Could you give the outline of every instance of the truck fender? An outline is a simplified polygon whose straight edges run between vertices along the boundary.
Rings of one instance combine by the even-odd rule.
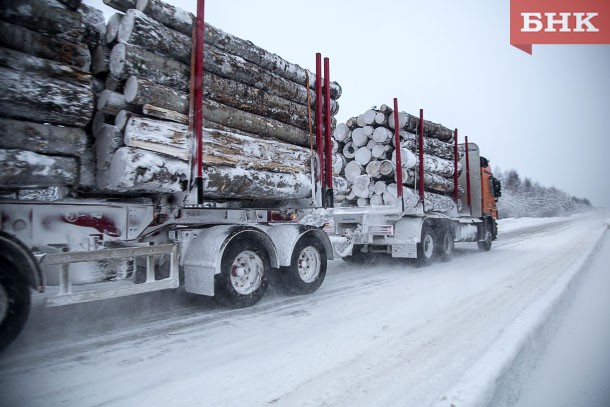
[[[420,243],[423,224],[427,218],[419,217],[406,217],[397,221],[395,225],[395,237],[399,239],[399,240],[408,244],[415,244]]]
[[[259,228],[251,226],[227,225],[221,225],[196,231],[196,235],[182,248],[183,257],[182,263],[184,274],[185,290],[190,293],[212,296],[214,295],[214,275],[221,273],[221,262],[225,250],[236,237],[249,237],[263,245],[267,252],[271,267],[279,268],[278,252],[274,242],[264,231]]]
[[[34,256],[27,246],[16,238],[6,232],[0,231],[0,258],[6,261],[17,269],[17,271],[24,275],[30,287],[42,293],[45,285],[44,276],[39,265]]]
[[[306,235],[315,237],[323,246],[326,252],[327,260],[333,260],[333,250],[329,239],[326,233],[317,227],[309,225],[293,224],[276,224],[263,227],[268,236],[270,237],[277,249],[279,266],[290,266],[292,255],[297,242]]]

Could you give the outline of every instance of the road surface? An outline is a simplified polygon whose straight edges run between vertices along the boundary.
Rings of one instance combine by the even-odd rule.
[[[0,406],[169,406],[426,406],[438,402],[496,341],[507,325],[517,323],[523,312],[569,269],[586,255],[598,240],[605,220],[602,214],[589,214],[532,223],[518,222],[508,223],[489,253],[478,252],[475,244],[456,244],[456,257],[449,263],[438,263],[419,270],[412,262],[389,259],[356,266],[337,260],[330,262],[326,280],[317,293],[302,297],[289,297],[270,291],[258,305],[246,310],[226,310],[209,300],[173,291],[46,310],[36,303],[29,323],[21,337],[0,358]]]

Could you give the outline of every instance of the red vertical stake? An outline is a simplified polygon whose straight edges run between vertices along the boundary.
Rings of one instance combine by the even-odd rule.
[[[468,209],[471,213],[471,192],[470,173],[469,152],[468,138],[466,135],[465,140],[465,150],[466,172],[466,183],[467,201]]]
[[[203,204],[203,154],[202,150],[203,136],[203,85],[204,63],[203,53],[204,41],[204,31],[205,25],[204,18],[205,0],[198,0],[197,5],[196,35],[195,54],[195,74],[194,97],[194,129],[197,148],[196,155],[196,163],[197,167],[196,174],[197,198],[198,204]]]
[[[315,120],[316,124],[316,149],[318,157],[318,180],[322,187],[324,187],[324,156],[322,134],[323,123],[322,118],[322,99],[323,101],[322,92],[322,58],[321,53],[317,53],[316,56],[316,116]]]
[[[458,164],[459,160],[458,143],[458,130],[457,127],[454,131],[454,174],[453,178],[454,182],[454,200],[457,206],[459,198],[458,179]]]
[[[326,180],[325,185],[327,189],[326,203],[329,208],[334,206],[333,200],[332,165],[332,139],[331,116],[330,78],[330,63],[329,58],[324,58],[324,71],[325,91],[324,93],[325,109],[325,168]]]
[[[424,202],[424,122],[423,109],[420,109],[420,117],[419,128],[420,132],[419,137],[419,163],[418,186],[419,198],[421,202]]]
[[[398,115],[398,102],[397,98],[394,98],[394,113],[393,111],[395,127],[394,128],[395,145],[396,157],[396,167],[397,189],[397,195],[400,199],[404,206],[403,193],[403,185],[401,151],[399,122]]]

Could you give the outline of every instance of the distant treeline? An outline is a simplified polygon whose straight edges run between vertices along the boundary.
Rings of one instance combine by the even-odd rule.
[[[498,209],[500,218],[539,217],[546,217],[563,216],[578,212],[584,211],[592,208],[590,201],[586,198],[578,198],[570,195],[554,187],[545,187],[527,177],[523,178],[519,175],[517,171],[512,169],[504,171],[496,167],[494,171],[494,176],[502,180],[502,196],[498,201]]]

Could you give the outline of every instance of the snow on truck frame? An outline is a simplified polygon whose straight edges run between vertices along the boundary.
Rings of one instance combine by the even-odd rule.
[[[477,145],[469,142],[467,136],[464,144],[458,144],[457,128],[454,133],[454,185],[460,185],[454,189],[454,206],[445,212],[428,211],[425,205],[425,195],[423,182],[416,182],[418,193],[406,188],[397,192],[398,197],[392,206],[343,207],[332,209],[332,224],[328,230],[336,254],[348,262],[360,263],[365,261],[367,255],[376,253],[387,254],[397,258],[416,258],[419,265],[425,265],[437,258],[448,262],[452,255],[455,242],[477,242],[479,249],[488,252],[497,236],[497,216],[496,201],[501,195],[501,182],[493,177],[488,160],[481,156]],[[423,180],[423,149],[419,148],[418,178]],[[418,146],[423,146],[424,128],[420,125]],[[400,168],[400,148],[396,148],[397,159],[396,166]],[[396,125],[395,134],[395,145],[399,145],[399,131]],[[398,124],[397,110],[397,101],[395,98],[394,119]],[[458,177],[458,162],[464,170]],[[397,184],[402,185],[401,176],[397,174]],[[420,123],[424,123],[422,109],[420,115]]]

